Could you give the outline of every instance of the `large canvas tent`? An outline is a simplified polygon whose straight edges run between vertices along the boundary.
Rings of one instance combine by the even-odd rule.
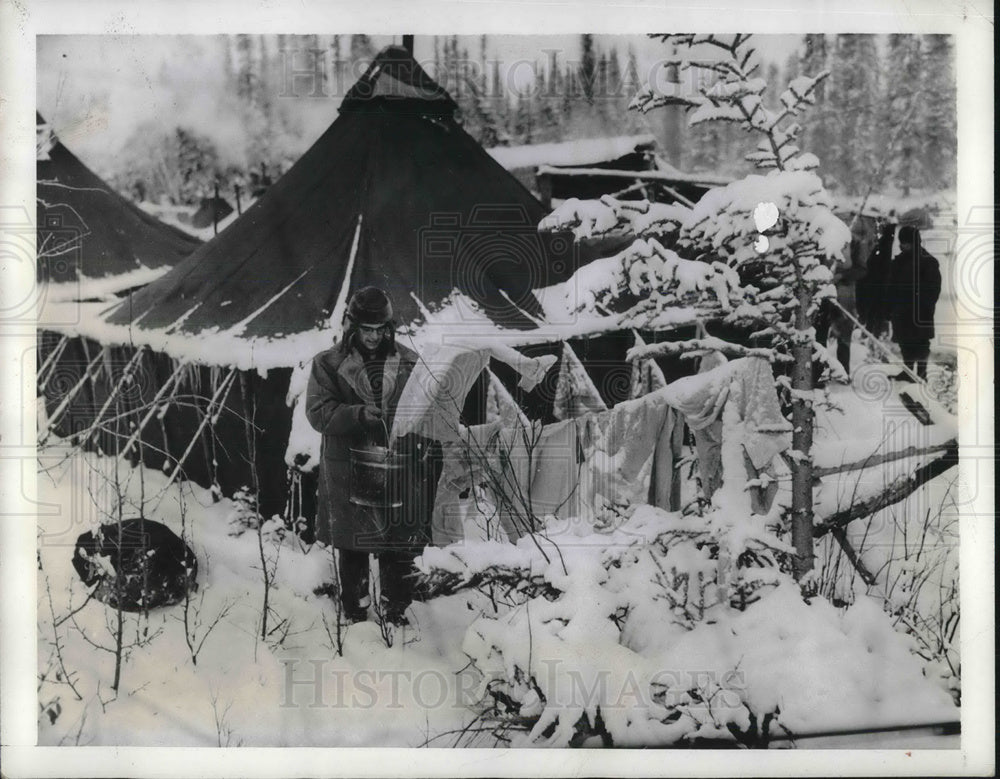
[[[41,115],[36,113],[37,137],[37,280],[46,286],[46,300],[82,300],[113,295],[152,281],[193,252],[203,242],[159,221],[122,197],[85,165],[59,141]]]
[[[39,284],[38,329],[39,360],[38,389],[48,412],[67,413],[57,432],[78,431],[89,425],[103,403],[102,391],[90,378],[99,369],[106,371],[108,382],[118,383],[129,357],[102,351],[98,343],[79,335],[78,326],[87,313],[162,275],[201,245],[202,241],[161,222],[122,197],[72,153],[57,137],[48,123],[36,112],[37,165],[36,170],[36,226],[37,280]],[[43,428],[39,437],[43,442],[50,431]]]
[[[283,338],[327,327],[344,285],[352,289],[371,284],[382,286],[392,294],[399,322],[411,322],[421,314],[418,300],[433,306],[456,288],[477,302],[493,320],[507,327],[531,328],[530,316],[539,312],[531,290],[563,278],[572,270],[566,258],[556,257],[535,228],[546,212],[530,193],[496,163],[454,120],[455,103],[402,48],[391,47],[382,52],[342,102],[339,117],[294,166],[239,219],[239,229],[227,230],[162,279],[140,292],[108,317],[110,324],[131,325],[138,331],[171,330],[179,336],[196,336],[212,328],[245,341]]]
[[[259,487],[262,512],[309,516],[313,487],[301,472],[314,465],[295,443],[295,404],[311,357],[339,336],[346,299],[353,290],[373,283],[392,294],[399,323],[417,322],[458,291],[475,322],[520,332],[534,328],[542,310],[532,291],[566,279],[582,261],[578,247],[564,236],[538,233],[537,224],[548,213],[519,182],[494,161],[454,120],[455,103],[402,48],[391,47],[380,54],[343,100],[337,119],[295,165],[229,228],[154,282],[78,328],[90,337],[95,373],[83,377],[90,394],[85,402],[63,402],[51,424],[53,432],[96,440],[112,435],[104,451],[119,451],[122,440],[129,441],[129,453],[166,469],[229,494],[247,484]],[[122,369],[99,375],[102,356]],[[132,372],[131,391],[121,392],[119,377]],[[105,419],[117,420],[110,434]]]

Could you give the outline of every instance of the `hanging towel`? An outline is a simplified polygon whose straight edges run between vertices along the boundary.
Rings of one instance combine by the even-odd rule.
[[[569,344],[564,341],[556,391],[553,403],[553,414],[557,420],[573,419],[589,413],[605,411],[607,407],[581,361]]]
[[[510,347],[496,346],[478,350],[444,345],[435,345],[424,349],[400,397],[390,437],[393,441],[409,433],[415,433],[439,441],[458,440],[461,434],[460,414],[469,391],[483,370],[487,368],[491,356],[507,363],[521,374],[520,386],[530,391],[543,377],[557,360],[552,354],[529,359]]]

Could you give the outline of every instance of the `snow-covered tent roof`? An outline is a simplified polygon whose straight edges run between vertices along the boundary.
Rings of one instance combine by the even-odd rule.
[[[36,113],[37,135],[37,279],[47,285],[47,300],[71,299],[76,300],[107,296],[152,281],[195,250],[202,241],[159,221],[119,195],[85,165],[61,143],[41,116]]]
[[[647,134],[639,135],[584,139],[558,143],[535,144],[492,148],[487,150],[490,155],[507,170],[538,167],[543,165],[560,166],[586,166],[611,162],[631,154],[651,151],[656,145],[655,135]]]
[[[393,298],[397,320],[406,324],[422,316],[421,302],[432,308],[456,289],[475,302],[494,324],[513,329],[534,328],[532,317],[543,313],[532,290],[566,279],[576,267],[573,242],[537,233],[537,225],[547,213],[534,197],[484,151],[453,119],[454,102],[401,47],[389,47],[378,55],[366,73],[345,96],[338,118],[300,160],[228,229],[162,278],[106,314],[105,339],[144,343],[179,357],[189,357],[192,339],[214,345],[197,351],[202,361],[272,367],[292,365],[329,344],[341,325],[344,303],[353,289],[372,284],[386,288]]]
[[[731,178],[709,173],[699,172],[691,173],[681,171],[654,153],[644,167],[623,165],[616,163],[567,166],[543,165],[536,169],[538,185],[544,202],[552,206],[570,198],[595,199],[610,194],[620,197],[641,197],[663,202],[679,202],[692,206],[709,188],[730,184]]]

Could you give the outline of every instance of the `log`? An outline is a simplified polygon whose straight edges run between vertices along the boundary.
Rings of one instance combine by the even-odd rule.
[[[869,586],[875,584],[876,578],[865,565],[858,553],[850,542],[843,527],[837,527],[832,530],[833,535],[844,552],[849,561],[861,577],[865,584]]]
[[[903,500],[926,483],[958,464],[958,444],[952,441],[941,456],[922,466],[912,474],[895,479],[883,492],[859,502],[845,509],[835,512],[813,526],[813,537],[820,537],[835,529],[844,527],[855,520],[867,517],[887,507]]]
[[[820,477],[863,469],[903,459],[935,453],[957,447],[957,442],[955,438],[943,443],[921,448],[914,446],[895,452],[889,452],[870,456],[862,460],[842,464],[837,466],[819,467],[814,468],[814,477]]]

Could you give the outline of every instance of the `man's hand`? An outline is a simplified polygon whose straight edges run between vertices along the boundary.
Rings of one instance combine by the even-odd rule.
[[[367,405],[362,408],[360,415],[360,423],[367,429],[381,429],[383,426],[383,411],[379,408],[373,405]]]

